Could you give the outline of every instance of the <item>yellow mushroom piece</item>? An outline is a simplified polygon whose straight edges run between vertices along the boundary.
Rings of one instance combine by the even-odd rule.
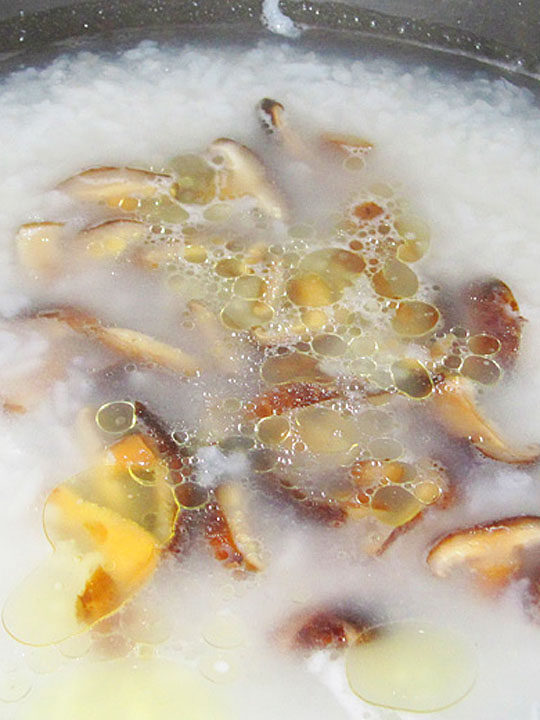
[[[232,373],[238,370],[238,362],[233,353],[227,348],[224,341],[223,334],[223,330],[214,312],[203,302],[199,300],[191,300],[188,304],[189,309],[194,318],[197,327],[208,344],[208,348],[212,356],[216,362],[225,372]]]
[[[258,104],[257,108],[263,125],[268,131],[278,134],[283,143],[292,154],[303,160],[313,161],[315,155],[314,148],[310,148],[308,144],[287,123],[285,117],[285,107],[279,102],[269,98],[264,98]]]
[[[264,562],[261,554],[259,542],[253,537],[253,533],[248,520],[248,503],[244,486],[237,482],[230,482],[219,486],[216,490],[216,497],[226,519],[234,544],[243,557],[243,563],[246,569],[252,572],[262,571],[264,567]]]
[[[44,530],[54,550],[53,554],[15,589],[4,606],[3,621],[7,631],[19,641],[32,645],[54,644],[86,630],[100,620],[115,612],[141,588],[153,573],[158,563],[160,554],[173,535],[178,509],[173,490],[169,484],[167,467],[156,455],[143,436],[134,433],[123,438],[106,451],[94,468],[55,488],[46,501],[43,518]],[[137,475],[145,472],[145,482],[140,482]]]
[[[486,523],[455,531],[443,537],[432,547],[427,557],[427,563],[433,573],[440,577],[449,577],[454,571],[466,569],[471,572],[481,587],[486,590],[497,590],[508,584],[526,565],[526,551],[540,546],[540,518],[536,516],[519,516]]]
[[[147,170],[125,167],[98,167],[89,169],[69,178],[61,183],[58,188],[76,199],[89,202],[104,203],[114,207],[121,207],[124,199],[143,199],[153,197],[161,192],[169,193],[173,178],[167,174],[155,173]],[[137,203],[128,204],[131,209],[136,209]]]
[[[38,222],[24,224],[19,228],[16,238],[17,253],[19,261],[26,271],[37,276],[50,277],[61,267],[63,257],[61,244],[65,229],[64,223],[55,222]]]
[[[82,243],[87,253],[94,258],[116,258],[122,255],[125,251],[142,242],[147,236],[149,229],[146,224],[135,220],[122,219],[108,221],[92,227],[86,228],[77,235],[76,240]]]
[[[540,456],[540,449],[537,445],[521,448],[514,447],[499,434],[486,420],[477,406],[473,388],[469,380],[461,376],[451,375],[441,379],[436,385],[432,400],[432,405],[436,418],[445,428],[451,434],[459,438],[468,439],[482,454],[495,460],[511,464],[530,463],[535,462]]]
[[[41,316],[65,322],[76,331],[95,339],[107,347],[131,359],[146,362],[151,362],[181,374],[189,376],[195,375],[199,369],[198,364],[193,357],[182,350],[155,339],[143,333],[131,329],[108,327],[100,324],[98,320],[75,308],[64,308]]]
[[[224,166],[218,172],[218,179],[220,186],[220,199],[224,200],[252,196],[256,198],[262,210],[275,219],[284,219],[286,215],[285,203],[278,189],[271,183],[264,166],[258,156],[245,146],[233,140],[226,138],[220,138],[212,143],[209,147],[208,151],[222,158]]]

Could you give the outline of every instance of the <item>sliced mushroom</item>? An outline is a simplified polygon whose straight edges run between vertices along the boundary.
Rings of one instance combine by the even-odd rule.
[[[126,199],[143,199],[152,197],[161,192],[169,192],[172,184],[172,177],[166,174],[155,173],[150,171],[126,167],[97,167],[82,172],[62,182],[57,188],[82,201],[103,203],[122,208],[122,202]],[[135,209],[137,204],[132,207],[128,204],[129,209]]]
[[[337,149],[345,155],[364,155],[373,149],[373,143],[361,137],[355,135],[330,132],[325,132],[321,137],[324,144],[333,148]]]
[[[312,382],[292,382],[275,387],[256,397],[249,403],[247,413],[249,417],[260,419],[275,414],[279,415],[292,409],[309,406],[341,397],[342,391],[335,385],[324,385]]]
[[[62,264],[63,257],[61,245],[65,229],[64,223],[50,222],[36,222],[22,225],[19,229],[16,238],[16,243],[19,262],[25,270],[39,277],[49,278],[59,270]]]
[[[474,526],[448,534],[436,543],[427,556],[427,563],[434,574],[440,577],[447,577],[457,570],[467,570],[473,573],[484,589],[493,590],[505,586],[524,569],[526,551],[540,546],[540,516],[524,516],[503,519]]]
[[[139,221],[126,219],[118,219],[105,222],[95,226],[84,229],[76,236],[76,241],[82,244],[89,255],[96,258],[119,257],[127,250],[140,243],[144,240],[148,232],[148,226]]]
[[[207,504],[204,511],[205,521],[205,536],[217,559],[230,569],[236,570],[255,571],[262,569],[257,560],[245,555],[237,544],[237,540],[229,523],[227,516],[219,502],[215,500]]]
[[[217,318],[210,308],[203,302],[199,300],[192,300],[188,303],[188,307],[194,318],[197,326],[205,340],[209,351],[219,367],[228,374],[234,374],[238,369],[238,360],[227,347],[223,339],[222,328]]]
[[[315,651],[327,649],[343,649],[362,642],[368,642],[372,639],[374,631],[372,623],[366,614],[353,608],[344,607],[324,608],[300,613],[289,619],[277,633],[278,641],[287,648],[302,651]]]
[[[334,527],[338,527],[344,524],[347,519],[347,513],[340,501],[323,493],[318,493],[300,488],[285,476],[271,471],[258,474],[269,489],[293,506],[300,515],[316,522]]]
[[[540,448],[536,446],[521,448],[516,448],[499,435],[482,415],[476,404],[473,388],[469,381],[464,377],[455,375],[439,378],[435,385],[435,389],[431,400],[436,419],[442,424],[449,433],[458,438],[466,439],[485,456],[503,462],[513,464],[524,464],[536,462],[540,456]]]
[[[503,282],[497,279],[488,280],[474,283],[467,288],[465,301],[466,325],[471,334],[484,333],[494,337],[500,342],[500,349],[496,356],[497,361],[505,368],[511,368],[515,362],[519,348],[521,337],[521,331],[524,320],[521,316],[518,304],[510,288]]]
[[[298,134],[294,130],[290,128],[285,118],[285,109],[283,105],[277,101],[269,98],[264,98],[258,103],[257,108],[263,127],[268,131],[272,133],[278,134],[283,143],[292,154],[304,160],[312,161],[314,157],[314,148],[310,148]]]
[[[262,210],[275,219],[284,219],[287,213],[284,200],[278,190],[269,179],[265,168],[258,156],[245,146],[230,139],[222,138],[213,142],[209,148],[210,152],[223,158],[223,168],[220,172],[221,191],[220,195],[222,199],[231,199],[243,197],[248,195],[256,198]]]
[[[40,317],[47,317],[66,323],[74,330],[96,340],[113,350],[131,359],[146,362],[151,362],[183,375],[192,376],[198,372],[199,366],[193,357],[182,350],[157,340],[145,334],[130,329],[109,327],[101,325],[97,319],[78,309],[70,307],[41,313]]]
[[[230,482],[220,486],[215,490],[216,497],[227,523],[230,532],[230,536],[235,546],[242,556],[242,564],[245,569],[252,572],[264,570],[264,564],[259,547],[259,543],[254,539],[248,521],[248,507],[245,488],[240,483]]]

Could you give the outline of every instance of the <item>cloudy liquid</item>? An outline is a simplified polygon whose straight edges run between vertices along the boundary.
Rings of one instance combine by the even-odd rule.
[[[342,654],[321,652],[306,658],[284,647],[281,631],[291,617],[321,606],[354,605],[375,625],[414,622],[456,635],[469,646],[475,670],[472,690],[466,677],[457,703],[432,715],[441,718],[530,718],[540,702],[535,675],[539,630],[523,612],[523,584],[515,583],[495,600],[476,594],[469,583],[435,578],[424,562],[429,548],[442,534],[480,522],[540,511],[537,468],[500,464],[454,442],[431,423],[422,405],[403,397],[395,409],[368,406],[355,392],[326,404],[327,419],[307,408],[290,417],[289,427],[252,427],[239,410],[261,391],[260,368],[274,378],[268,360],[281,354],[249,343],[230,298],[251,298],[253,287],[230,291],[243,273],[217,266],[234,252],[217,241],[202,262],[172,263],[155,271],[109,258],[81,268],[67,259],[62,275],[47,283],[24,275],[14,254],[14,239],[20,224],[48,220],[68,223],[75,233],[101,219],[101,210],[72,202],[53,188],[82,169],[105,165],[166,169],[170,157],[201,152],[218,137],[229,137],[257,151],[288,201],[290,217],[241,221],[237,233],[270,245],[276,258],[290,256],[284,291],[293,307],[280,318],[285,324],[303,304],[294,285],[295,267],[327,246],[337,223],[356,205],[355,193],[382,208],[389,223],[404,215],[420,218],[430,230],[430,252],[413,266],[419,282],[417,298],[438,308],[441,287],[446,293],[477,277],[497,276],[511,287],[527,320],[516,370],[482,392],[482,401],[508,436],[531,443],[540,437],[537,403],[540,308],[536,286],[540,115],[529,92],[481,77],[468,81],[383,61],[323,60],[310,53],[264,44],[247,52],[161,49],[149,42],[111,59],[88,53],[60,59],[44,70],[26,70],[7,79],[2,86],[0,140],[5,149],[0,183],[3,275],[0,293],[2,352],[0,371],[7,387],[17,389],[40,368],[50,342],[38,328],[14,329],[17,318],[39,307],[81,306],[108,325],[136,329],[202,358],[208,369],[190,380],[121,361],[113,352],[80,337],[60,349],[46,383],[27,393],[28,412],[7,411],[2,418],[2,541],[2,601],[51,551],[43,532],[42,512],[49,491],[92,464],[75,423],[80,409],[122,399],[142,401],[189,442],[207,438],[195,455],[196,480],[208,489],[231,477],[248,491],[252,528],[266,569],[240,580],[215,559],[200,537],[189,554],[163,555],[157,571],[111,624],[46,648],[29,648],[2,632],[4,718],[59,717],[95,710],[106,717],[121,718],[104,662],[127,690],[117,703],[144,718],[166,718],[176,705],[192,708],[193,717],[298,717],[367,718],[410,717],[405,711],[379,709],[352,693]],[[255,469],[257,444],[277,446],[288,432],[287,456],[309,490],[329,491],[330,480],[358,456],[349,454],[352,443],[362,457],[387,457],[389,440],[406,463],[428,455],[444,465],[460,499],[450,509],[432,512],[378,558],[367,554],[365,525],[348,522],[340,528],[318,524],[275,495]],[[366,348],[382,321],[370,302],[370,286],[352,278],[318,332],[316,317],[310,316],[320,351],[331,336],[354,351],[313,352],[329,377],[347,375],[371,354]],[[260,129],[254,107],[266,96],[285,105],[290,123],[308,145],[323,132],[350,133],[374,144],[363,166],[330,174],[337,161],[326,157],[314,168],[302,154],[295,156]],[[209,303],[226,320],[219,332],[236,367],[232,374],[216,365],[187,309],[192,296]],[[148,687],[163,695],[164,707],[155,706],[150,692],[133,703],[131,688],[139,687],[140,665],[147,668]],[[355,313],[375,330],[354,335]],[[352,252],[351,237],[333,244]],[[362,434],[361,443],[347,442],[347,432]],[[244,245],[232,258],[243,262]],[[359,337],[367,341],[355,357]]]

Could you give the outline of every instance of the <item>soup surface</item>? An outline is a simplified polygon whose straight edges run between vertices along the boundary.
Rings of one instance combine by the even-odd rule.
[[[2,607],[0,698],[4,718],[243,718],[410,718],[423,711],[442,719],[530,719],[540,712],[538,689],[540,498],[538,483],[540,306],[537,296],[540,158],[540,114],[532,94],[501,79],[465,78],[383,60],[354,61],[265,42],[252,49],[162,48],[148,42],[114,56],[84,52],[5,78],[0,93],[2,276],[0,290],[0,327]]]

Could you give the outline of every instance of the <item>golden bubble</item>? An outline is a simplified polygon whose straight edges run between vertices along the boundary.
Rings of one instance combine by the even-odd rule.
[[[302,321],[308,328],[312,330],[316,330],[322,328],[328,321],[328,317],[325,311],[316,309],[307,309],[302,311],[301,316]]]
[[[437,308],[430,304],[418,301],[404,301],[399,304],[392,321],[392,325],[395,331],[400,335],[406,337],[419,337],[425,335],[433,330],[439,321],[440,314]]]
[[[429,228],[424,221],[415,216],[400,216],[394,223],[394,227],[404,242],[398,249],[397,255],[400,260],[404,262],[415,262],[424,256],[429,247],[430,233]]]
[[[497,382],[500,376],[500,368],[495,362],[487,358],[475,356],[469,356],[464,361],[461,368],[461,373],[466,376],[475,381],[484,384],[493,384]]]
[[[315,251],[305,256],[300,263],[299,269],[305,272],[311,272],[321,276],[336,293],[341,293],[345,287],[351,286],[365,269],[365,262],[361,255],[341,248],[334,247]]]
[[[264,295],[267,286],[264,280],[256,275],[243,275],[237,278],[234,287],[235,294],[245,299],[250,299],[254,300],[258,299]]]
[[[248,300],[240,298],[236,298],[227,304],[221,312],[221,320],[226,327],[236,330],[246,330],[268,322],[272,319],[274,312],[272,307],[266,303],[258,300]]]
[[[232,207],[225,203],[218,203],[208,207],[204,212],[203,215],[206,220],[213,222],[223,222],[229,219],[232,214]]]
[[[340,293],[332,288],[321,276],[314,272],[298,273],[294,278],[287,283],[287,294],[290,300],[295,304],[299,306],[310,307],[322,307],[330,305],[340,298]]]
[[[373,355],[377,352],[378,348],[377,342],[372,337],[366,336],[362,336],[354,339],[349,346],[349,354],[358,357],[369,357]]]
[[[99,428],[105,432],[111,434],[121,434],[126,432],[134,427],[136,423],[135,407],[133,403],[126,401],[116,401],[103,404],[96,413],[95,421]]]
[[[422,503],[426,505],[432,504],[438,500],[442,493],[442,488],[436,483],[432,481],[423,481],[413,487],[413,492],[416,498]]]
[[[496,353],[501,349],[501,344],[498,338],[488,334],[480,333],[469,338],[467,343],[470,351],[478,355],[491,355]]]
[[[289,435],[289,422],[285,417],[277,415],[272,415],[261,420],[257,426],[257,433],[260,441],[266,444],[279,444]]]
[[[408,522],[416,516],[422,509],[422,504],[406,489],[398,485],[389,485],[378,488],[372,497],[371,506],[372,510],[376,517],[382,522],[391,526],[398,527]]]
[[[392,373],[396,387],[401,392],[415,399],[422,399],[428,397],[433,390],[433,382],[426,368],[417,360],[410,358],[406,358],[392,363]]]
[[[239,277],[246,272],[246,266],[243,261],[235,258],[225,258],[218,262],[215,267],[215,271],[219,276],[227,278]]]
[[[347,345],[341,337],[334,334],[322,334],[314,337],[312,341],[312,346],[313,350],[321,355],[331,357],[338,357],[343,355],[346,351]]]
[[[382,460],[392,460],[401,456],[403,452],[403,448],[400,442],[391,438],[379,438],[370,442],[368,449],[371,454],[375,459]]]
[[[346,416],[335,410],[319,406],[313,406],[301,409],[296,416],[296,420],[301,437],[311,451],[318,453],[339,453],[348,452],[358,441],[358,430],[353,418]]]
[[[347,677],[351,690],[366,701],[376,705],[406,711],[428,713],[443,709],[458,702],[470,691],[475,681],[477,671],[475,654],[472,646],[461,636],[449,630],[424,623],[411,623],[395,623],[376,629],[374,636],[369,642],[355,644],[347,650],[345,661]]]
[[[197,245],[189,245],[184,247],[182,255],[185,261],[196,264],[204,263],[207,258],[207,250],[203,246]]]
[[[208,500],[208,491],[203,487],[193,482],[187,481],[176,486],[175,491],[176,498],[181,507],[188,509],[193,509],[204,506]]]
[[[372,283],[376,292],[384,297],[395,299],[407,298],[412,296],[418,291],[418,280],[416,275],[406,264],[394,259],[388,259],[382,269],[372,277]]]

